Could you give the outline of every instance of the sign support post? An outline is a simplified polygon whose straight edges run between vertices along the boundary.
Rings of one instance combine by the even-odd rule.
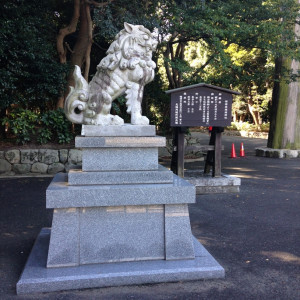
[[[224,129],[223,127],[213,127],[212,130],[210,138],[209,145],[213,145],[215,150],[211,150],[207,152],[207,155],[204,170],[204,174],[208,174],[212,166],[212,176],[215,177],[221,177],[221,151],[222,149],[221,136]]]
[[[184,144],[184,138],[186,131],[187,133],[187,128],[185,127],[177,127],[175,128],[174,129],[174,133],[173,144],[174,142],[173,148],[171,164],[171,170],[177,175],[183,178],[184,176],[184,151],[185,153]]]
[[[215,141],[214,159],[213,172],[212,176],[215,177],[221,177],[221,147],[222,147],[221,143],[221,139],[222,131],[218,132],[216,132]],[[218,126],[217,128],[219,128]]]

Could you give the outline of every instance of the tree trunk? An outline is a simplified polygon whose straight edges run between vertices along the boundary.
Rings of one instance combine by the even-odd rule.
[[[248,104],[248,109],[253,119],[254,123],[259,130],[261,129],[260,122],[260,113],[255,106],[255,101],[254,103],[253,98],[252,91],[250,91],[250,95],[249,96],[247,106]]]
[[[67,49],[71,51],[71,65],[77,65],[81,68],[85,64],[84,76],[87,81],[88,77],[90,65],[90,55],[92,43],[92,37],[93,29],[91,17],[90,12],[90,5],[88,1],[78,0],[74,0],[74,9],[73,16],[71,22],[69,26],[60,30],[57,40],[57,47],[60,58],[61,63],[66,63],[66,57]],[[67,45],[64,44],[64,38],[71,33],[75,32],[78,22],[80,17],[80,26],[77,39],[73,50],[68,49]],[[57,107],[63,107],[65,98],[70,91],[67,90],[65,95],[59,98],[57,103]],[[74,86],[73,70],[69,73],[68,79],[67,86]]]
[[[170,61],[175,63],[176,59],[184,60],[184,53],[186,45],[186,43],[184,42],[178,42],[176,48],[175,52],[174,50],[175,44],[173,44],[174,38],[172,37],[168,43],[166,49],[163,54],[164,54],[165,59],[164,61],[164,65],[169,83],[169,89],[173,89],[178,88],[182,86],[182,76],[181,71],[174,67],[168,62]]]
[[[92,41],[92,30],[90,12],[90,5],[86,3],[83,1],[81,1],[80,14],[80,26],[77,39],[71,57],[71,61],[72,65],[77,65],[81,68],[88,58],[89,61],[90,50]],[[89,65],[88,63],[88,67],[89,69]],[[87,72],[88,74],[88,69]]]
[[[300,149],[300,81],[298,80],[290,83],[286,83],[286,78],[281,78],[278,88],[274,88],[272,103],[273,106],[272,111],[272,119],[268,143],[268,147],[283,149]],[[287,68],[292,69],[293,73],[297,72],[300,66],[298,61],[287,59],[282,59],[282,65]]]
[[[80,26],[76,43],[72,52],[71,59],[71,63],[73,66],[78,65],[81,69],[85,63],[85,70],[83,70],[84,76],[88,82],[88,77],[90,65],[90,55],[92,43],[92,22],[90,14],[90,4],[84,2],[86,1],[81,1],[80,12]],[[73,70],[69,73],[68,82],[68,86],[75,86],[73,75]]]
[[[275,79],[281,79],[275,82],[272,99],[271,122],[268,143],[268,147],[272,148],[287,149],[300,149],[300,82],[298,72],[300,68],[300,62],[293,59],[285,58],[276,60],[275,71]],[[279,77],[284,69],[290,70],[296,76],[296,81],[289,83],[286,82],[286,78],[283,76]],[[296,23],[294,30],[295,32],[295,36],[299,38],[300,34],[300,25]],[[299,4],[300,0],[296,0]]]
[[[249,101],[248,104],[248,108],[251,115],[256,126],[259,130],[261,129],[260,118],[261,120],[259,111],[256,110],[253,106],[253,101]]]
[[[282,67],[282,58],[277,58],[275,61],[275,66],[274,85],[272,95],[272,103],[270,111],[270,127],[268,137],[268,142],[267,146],[270,148],[274,148],[273,143],[276,126],[277,120],[277,115],[279,100],[280,82],[280,74]]]
[[[73,3],[73,15],[70,23],[67,27],[63,28],[61,28],[57,36],[57,41],[56,39],[57,47],[57,51],[59,55],[60,63],[65,64],[67,61],[67,54],[68,50],[70,50],[69,46],[65,41],[65,37],[70,34],[74,33],[76,30],[77,26],[80,16],[80,10],[81,4],[80,6],[81,1],[79,0],[74,0]],[[64,106],[65,96],[63,92],[62,91],[62,95],[58,98],[56,106],[58,108],[63,108]]]
[[[233,122],[237,122],[238,120],[238,115],[236,111],[234,111],[233,114]]]

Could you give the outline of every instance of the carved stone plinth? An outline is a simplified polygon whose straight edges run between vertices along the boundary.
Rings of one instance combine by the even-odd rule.
[[[104,131],[96,128],[83,128],[93,135],[76,138],[76,146],[81,147],[83,152],[82,162],[83,170],[72,170],[67,174],[57,174],[47,190],[46,198],[47,208],[54,208],[52,227],[51,231],[45,229],[40,235],[23,274],[17,286],[18,293],[50,291],[129,284],[134,284],[180,280],[193,280],[203,278],[218,278],[224,276],[224,270],[192,236],[187,203],[195,203],[195,187],[158,164],[157,148],[165,145],[165,138],[156,136],[152,128],[146,128],[147,136],[141,136],[141,128],[131,126],[127,138],[121,128],[122,136],[117,136],[118,126],[112,126]],[[37,279],[33,269],[33,264],[38,265],[39,277]],[[43,261],[43,265],[36,262],[38,254]],[[108,131],[111,136],[105,136]]]

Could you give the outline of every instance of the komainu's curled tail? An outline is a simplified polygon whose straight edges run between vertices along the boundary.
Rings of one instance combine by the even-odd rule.
[[[78,124],[83,124],[84,120],[84,112],[87,108],[89,96],[89,87],[87,81],[82,77],[80,67],[76,65],[73,74],[75,81],[75,87],[70,87],[70,92],[67,97],[65,101],[64,109],[67,117],[71,122]]]

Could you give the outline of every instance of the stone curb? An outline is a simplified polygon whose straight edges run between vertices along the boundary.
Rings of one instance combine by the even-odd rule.
[[[256,156],[262,157],[277,158],[300,158],[300,150],[281,149],[265,148],[256,148]]]
[[[224,193],[238,193],[240,189],[241,182],[240,178],[222,173],[222,177],[212,177],[212,174],[204,174],[203,171],[197,170],[189,170],[185,172],[184,179],[188,181],[196,187],[196,194],[201,194]]]

